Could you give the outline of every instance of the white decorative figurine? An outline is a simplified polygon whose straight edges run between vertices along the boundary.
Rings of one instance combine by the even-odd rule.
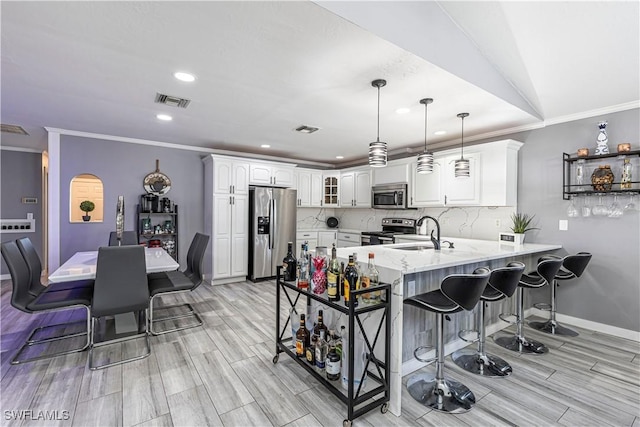
[[[599,131],[596,142],[597,142],[597,145],[595,153],[596,155],[609,154],[608,143],[608,136],[606,131],[607,121],[603,121],[598,123]]]

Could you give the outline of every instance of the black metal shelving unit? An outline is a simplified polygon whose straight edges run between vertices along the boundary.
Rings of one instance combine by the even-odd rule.
[[[625,158],[640,157],[640,150],[627,151],[629,152],[603,154],[605,155],[594,155],[579,157],[567,153],[563,153],[563,200],[570,200],[571,196],[588,195],[623,194],[640,194],[640,181],[635,180],[630,182],[631,189],[620,189],[620,181],[613,181],[611,190],[603,191],[594,191],[591,182],[580,185],[572,184],[572,164],[576,162],[589,162],[606,159],[618,159],[622,160]],[[639,172],[636,164],[636,177]],[[590,181],[590,176],[584,178]]]
[[[355,298],[364,293],[376,291],[381,291],[381,303],[373,305],[345,306],[341,302],[335,303],[330,301],[326,298],[298,288],[295,283],[281,280],[281,265],[277,268],[276,285],[276,353],[273,359],[274,364],[278,362],[280,353],[286,353],[347,406],[347,417],[343,422],[343,427],[350,427],[354,419],[379,406],[382,413],[387,413],[390,396],[389,383],[390,344],[391,324],[390,312],[391,302],[391,288],[389,284],[381,284],[375,287],[354,291],[350,294]],[[330,308],[348,316],[348,343],[342,343],[348,346],[348,374],[349,384],[346,393],[342,388],[340,379],[336,381],[329,381],[323,373],[305,361],[300,359],[295,354],[294,337],[288,338],[283,338],[289,326],[290,316],[282,328],[280,324],[281,294],[285,295],[291,310],[295,307],[300,297],[306,298],[307,305],[311,305],[311,300],[315,300]],[[364,371],[358,388],[354,390],[354,353],[356,325],[361,332],[365,343],[367,354]],[[379,310],[383,310],[372,342],[367,334],[359,317],[365,314]],[[377,357],[374,350],[384,326],[384,343],[382,347],[384,352],[384,361]],[[367,391],[361,390],[365,374],[369,381],[374,381],[376,386]],[[296,296],[293,299],[290,293]]]
[[[139,243],[147,245],[150,240],[157,239],[162,241],[169,240],[173,240],[174,244],[173,250],[167,252],[178,262],[178,205],[173,205],[173,212],[143,212],[141,209],[141,205],[137,205],[137,231]],[[143,233],[143,227],[142,220],[147,218],[156,221],[162,221],[170,219],[172,222],[174,231],[171,233]],[[155,224],[151,224],[153,228]]]

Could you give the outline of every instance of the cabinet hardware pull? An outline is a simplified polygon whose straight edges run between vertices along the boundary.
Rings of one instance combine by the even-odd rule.
[[[229,196],[229,202],[231,206],[232,203],[232,196]]]

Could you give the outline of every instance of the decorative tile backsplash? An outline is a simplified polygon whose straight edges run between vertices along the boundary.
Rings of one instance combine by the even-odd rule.
[[[340,222],[340,228],[354,229],[364,231],[381,230],[381,219],[388,217],[404,217],[417,219],[424,215],[429,215],[437,218],[440,223],[442,236],[491,240],[496,240],[499,232],[510,231],[511,219],[511,214],[515,212],[515,207],[450,207],[446,208],[428,208],[404,210],[356,209],[328,209],[298,208],[298,229],[319,229],[326,228],[325,219],[329,216],[336,216]],[[434,225],[430,220],[427,224],[429,234]]]

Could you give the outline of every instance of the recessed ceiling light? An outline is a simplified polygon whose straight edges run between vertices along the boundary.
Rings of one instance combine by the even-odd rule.
[[[262,143],[261,148],[269,148],[272,147],[268,144],[263,144]]]
[[[195,80],[195,76],[189,73],[183,72],[177,72],[173,74],[175,78],[181,81],[188,82],[192,82]]]
[[[170,121],[172,120],[172,116],[165,114],[157,114],[156,118],[163,121]]]
[[[344,159],[344,156],[339,155],[335,157],[337,158],[335,159]]]
[[[438,130],[440,131],[436,131],[435,130],[434,135],[443,135],[447,133],[447,131],[443,130]]]
[[[399,114],[406,114],[410,112],[411,111],[410,108],[402,107],[404,108],[400,108],[396,109],[396,113]]]

